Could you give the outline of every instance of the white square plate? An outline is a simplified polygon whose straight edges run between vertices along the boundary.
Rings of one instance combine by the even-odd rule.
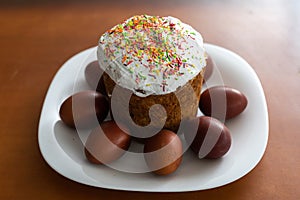
[[[38,137],[39,146],[42,154],[47,163],[56,171],[62,175],[74,181],[87,185],[104,188],[132,191],[163,192],[177,192],[201,190],[218,187],[232,182],[242,177],[252,170],[258,163],[262,157],[266,148],[268,137],[268,115],[266,102],[263,90],[260,82],[256,74],[249,64],[242,58],[236,54],[224,48],[209,44],[205,44],[206,50],[213,59],[218,67],[214,71],[212,76],[203,88],[224,84],[237,89],[244,93],[248,100],[248,105],[245,111],[237,117],[226,122],[226,126],[230,129],[232,136],[232,146],[228,153],[220,159],[214,160],[199,160],[192,152],[188,151],[184,154],[182,163],[176,172],[170,175],[161,177],[148,173],[129,173],[117,171],[106,166],[100,166],[91,164],[86,160],[83,152],[82,137],[79,137],[74,130],[66,127],[61,121],[59,115],[59,109],[63,101],[68,97],[74,93],[83,90],[90,89],[84,79],[84,70],[81,66],[85,66],[90,62],[96,59],[96,47],[85,50],[77,54],[68,60],[58,71],[51,84],[45,99],[40,118]],[[116,163],[122,165],[122,161],[132,163],[134,167],[141,164],[138,160],[121,160]],[[141,145],[136,142],[131,145]],[[217,75],[223,79],[221,82]]]

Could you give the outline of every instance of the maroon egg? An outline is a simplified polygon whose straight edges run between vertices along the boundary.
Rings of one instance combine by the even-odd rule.
[[[118,127],[118,125],[113,121],[107,121],[102,123],[96,128],[92,131],[87,140],[85,146],[85,154],[87,159],[91,162],[95,164],[108,164],[116,160],[122,156],[128,149],[130,145],[131,138],[128,134]]]
[[[86,68],[85,71],[85,76],[86,80],[92,89],[97,91],[103,94],[103,95],[107,95],[105,88],[104,82],[103,80],[103,76],[102,76],[104,72],[103,71],[100,66],[98,61],[94,61],[90,63],[89,63]]]
[[[75,128],[83,129],[96,127],[100,123],[105,119],[108,114],[109,109],[109,105],[108,101],[105,96],[98,92],[87,90],[89,91],[83,91],[75,94],[66,99],[61,106],[59,113],[62,120],[65,124],[71,127]]]
[[[207,54],[208,58],[207,56],[206,62],[206,66],[205,69],[204,78],[203,82],[205,82],[211,77],[215,64],[210,55]]]
[[[203,113],[205,115],[214,117],[222,121],[233,118],[234,117],[238,115],[245,110],[246,107],[248,103],[247,99],[245,95],[239,91],[233,88],[224,86],[216,86],[208,89],[204,91],[201,95],[199,105],[200,109]]]
[[[144,156],[146,163],[149,168],[149,170],[156,174],[161,175],[166,175],[174,172],[179,166],[181,164],[183,151],[182,148],[182,144],[180,139],[174,132],[167,130],[162,130],[154,136],[146,140],[145,141],[144,152]]]
[[[205,116],[202,116],[190,121],[191,126],[197,124],[198,124],[198,129],[196,133],[186,132],[184,133],[187,143],[190,144],[190,149],[197,154],[199,158],[219,158],[227,153],[231,146],[231,135],[229,129],[223,124],[218,120],[214,118]]]

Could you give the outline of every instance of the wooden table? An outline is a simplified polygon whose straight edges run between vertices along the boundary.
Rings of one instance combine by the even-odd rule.
[[[300,0],[278,0],[274,1],[260,0],[245,1],[233,0],[229,1],[187,0],[163,1],[156,0],[148,1],[94,1],[89,3],[77,1],[19,1],[15,0],[6,3],[0,2],[0,55],[1,59],[0,74],[0,143],[0,199],[137,199],[256,199],[277,199],[294,200],[300,197],[300,78]],[[97,44],[99,36],[106,30],[126,18],[139,13],[165,16],[170,15],[175,16],[188,23],[201,32],[206,42],[222,46],[238,53],[248,61],[257,73],[262,83],[267,99],[270,126],[268,146],[263,158],[256,168],[247,175],[234,183],[218,188],[202,191],[183,193],[151,193],[118,191],[89,187],[69,180],[58,174],[48,166],[41,155],[38,145],[38,123],[43,101],[52,78],[63,63],[71,56],[80,51]]]

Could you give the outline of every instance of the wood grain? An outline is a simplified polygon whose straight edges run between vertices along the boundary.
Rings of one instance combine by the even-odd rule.
[[[171,0],[161,1],[157,0],[147,1],[92,1],[88,3],[84,1],[15,1],[0,2],[0,55],[1,59],[0,72],[0,175],[0,199],[146,199],[245,199],[297,199],[300,195],[300,150],[299,146],[300,138],[299,124],[300,118],[300,39],[300,0],[278,0],[272,1],[262,0],[240,1],[236,0],[222,1]],[[43,101],[52,78],[63,63],[70,57],[80,51],[96,45],[101,34],[114,25],[132,15],[145,13],[155,15],[172,15],[188,23],[201,32],[206,42],[222,46],[238,53],[251,64],[261,80],[267,99],[270,121],[269,143],[263,159],[253,171],[241,179],[231,184],[211,190],[185,193],[159,193],[125,192],[89,187],[71,181],[58,174],[47,165],[40,153],[37,140],[38,123]]]

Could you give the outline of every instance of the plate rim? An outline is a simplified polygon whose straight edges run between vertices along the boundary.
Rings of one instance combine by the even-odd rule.
[[[61,66],[52,79],[43,102],[42,108],[39,119],[38,130],[38,141],[39,149],[43,158],[50,167],[55,171],[64,177],[75,182],[94,187],[99,188],[127,191],[150,192],[187,192],[203,190],[221,187],[231,183],[243,177],[252,171],[262,159],[265,153],[267,146],[269,134],[269,116],[266,99],[262,85],[260,80],[256,73],[249,63],[243,58],[236,53],[230,50],[220,46],[212,44],[206,43],[205,42],[205,46],[210,48],[214,48],[221,51],[224,51],[239,59],[245,63],[251,72],[257,80],[259,84],[260,93],[263,100],[261,103],[263,103],[263,107],[265,110],[265,124],[266,128],[265,133],[266,139],[265,137],[264,147],[261,152],[261,153],[257,158],[255,163],[252,163],[253,166],[249,167],[245,172],[241,174],[237,177],[232,180],[220,185],[214,187],[210,187],[202,189],[192,189],[170,190],[162,190],[150,188],[148,189],[130,188],[114,187],[102,185],[100,186],[95,184],[84,182],[86,181],[79,180],[73,177],[68,176],[59,169],[57,168],[55,164],[49,161],[48,156],[45,152],[46,147],[41,144],[43,144],[42,140],[43,140],[41,132],[42,127],[43,123],[43,118],[45,114],[45,106],[49,100],[49,95],[52,90],[54,86],[54,82],[59,74],[63,72],[65,66],[71,62],[77,57],[91,51],[97,47],[91,47],[87,49],[81,51],[71,57]]]

